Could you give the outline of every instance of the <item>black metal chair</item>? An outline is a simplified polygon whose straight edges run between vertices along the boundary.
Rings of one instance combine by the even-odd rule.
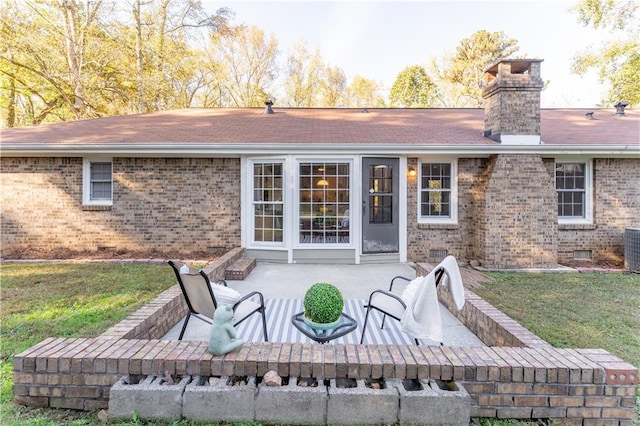
[[[183,263],[169,260],[168,263],[173,269],[183,294],[189,311],[182,327],[178,340],[182,340],[190,318],[193,316],[209,324],[212,323],[213,316],[218,304],[215,293],[215,286],[220,285],[226,288],[228,284],[223,280],[217,280],[213,285],[204,271],[192,268]],[[263,332],[264,340],[268,341],[266,322],[264,298],[260,292],[254,291],[240,298],[232,306],[234,313],[234,326],[240,324],[255,313],[260,313],[262,317]]]
[[[376,290],[371,293],[368,302],[365,306],[366,312],[360,343],[362,345],[364,338],[367,324],[371,310],[376,310],[382,313],[383,317],[381,324],[383,330],[386,317],[389,316],[398,321],[400,321],[407,307],[405,302],[400,295],[393,293],[393,287],[396,280],[400,280],[409,282],[413,279],[401,276],[396,276],[390,281],[389,290]],[[435,272],[436,287],[440,284],[445,272],[444,268],[439,268]],[[414,338],[415,344],[419,345],[418,339]]]

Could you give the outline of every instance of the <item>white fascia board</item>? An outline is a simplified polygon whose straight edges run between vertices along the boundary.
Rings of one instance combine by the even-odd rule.
[[[500,137],[500,143],[503,145],[541,145],[541,139],[540,135],[505,135],[503,133]]]
[[[409,144],[401,145],[392,143],[358,144],[291,144],[287,143],[277,144],[252,143],[240,144],[219,144],[187,143],[178,145],[173,143],[141,144],[75,144],[71,146],[63,144],[39,143],[0,144],[0,155],[8,157],[59,157],[63,156],[78,157],[97,155],[106,155],[114,157],[153,157],[157,158],[172,157],[208,157],[232,158],[247,155],[294,154],[324,155],[325,153],[352,155],[364,154],[369,155],[399,155],[412,156],[428,154],[435,155],[448,155],[460,157],[481,157],[496,154],[537,154],[545,156],[554,155],[583,155],[602,156],[611,158],[640,156],[640,144],[601,145],[555,144],[551,145],[543,143],[539,145],[508,145],[493,143],[484,145],[472,144]]]

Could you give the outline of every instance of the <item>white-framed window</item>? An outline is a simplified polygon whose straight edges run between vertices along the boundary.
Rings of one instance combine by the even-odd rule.
[[[454,161],[439,161],[424,161],[420,162],[418,182],[418,212],[419,222],[424,223],[453,223],[457,221],[457,180],[456,175],[457,163]]]
[[[298,177],[299,181],[298,194],[299,203],[298,210],[299,223],[298,228],[299,241],[300,246],[315,244],[351,244],[351,225],[350,206],[351,190],[350,185],[352,166],[351,161],[345,160],[301,160],[298,164]]]
[[[252,239],[254,243],[270,245],[282,245],[284,241],[284,203],[285,199],[284,188],[284,165],[282,161],[253,161],[252,166],[253,173],[252,194],[252,204],[253,228]]]
[[[85,158],[83,162],[83,204],[88,205],[111,205],[113,201],[113,164],[111,159],[91,159]]]
[[[591,223],[592,219],[592,184],[591,161],[556,161],[555,166],[555,185],[557,196],[557,210],[559,223]]]

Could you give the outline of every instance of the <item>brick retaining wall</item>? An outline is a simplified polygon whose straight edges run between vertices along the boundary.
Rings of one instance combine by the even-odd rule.
[[[49,338],[14,357],[14,394],[16,403],[37,406],[90,410],[107,408],[110,388],[123,375],[143,375],[158,374],[214,376],[261,376],[272,368],[282,376],[334,378],[338,377],[455,380],[461,382],[472,397],[471,416],[499,418],[550,418],[566,424],[632,425],[635,413],[635,401],[638,383],[638,369],[601,349],[555,349],[468,290],[466,306],[457,314],[466,326],[479,335],[487,348],[371,345],[331,345],[265,342],[247,343],[238,351],[222,356],[211,355],[206,342],[172,341],[157,340],[186,313],[178,285],[164,292],[153,301],[97,338]],[[417,265],[418,273],[428,270],[431,265]],[[441,289],[442,302],[448,304],[447,292]],[[465,279],[475,272],[464,269]],[[232,254],[221,260],[230,262]]]

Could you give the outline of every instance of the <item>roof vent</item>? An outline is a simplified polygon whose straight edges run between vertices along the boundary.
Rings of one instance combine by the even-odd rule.
[[[274,110],[272,109],[273,101],[269,100],[268,99],[265,103],[266,107],[264,113],[265,114],[274,114]]]
[[[369,113],[369,111],[365,106],[362,110],[362,113]]]
[[[618,102],[613,106],[617,108],[616,109],[615,115],[618,116],[624,116],[625,114],[624,108],[629,105],[628,104],[627,102]]]
[[[584,115],[590,120],[594,120],[594,112],[592,111],[588,112]]]

